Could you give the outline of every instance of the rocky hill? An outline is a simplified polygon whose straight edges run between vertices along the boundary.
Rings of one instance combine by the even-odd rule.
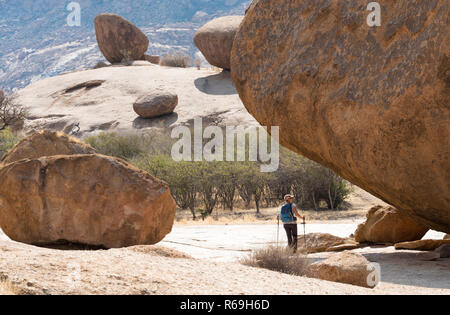
[[[14,1],[0,0],[0,86],[6,90],[24,87],[33,82],[68,71],[83,69],[93,65],[97,62],[104,59],[97,47],[93,21],[97,13],[108,12],[118,14],[135,23],[150,38],[149,54],[163,54],[175,51],[182,51],[192,56],[198,52],[192,40],[196,30],[208,21],[216,17],[233,14],[243,14],[251,0],[187,0],[171,1],[167,0],[119,1],[99,1],[77,0],[81,7],[81,27],[70,27],[66,24],[69,12],[66,8],[69,1],[51,0],[30,0]]]

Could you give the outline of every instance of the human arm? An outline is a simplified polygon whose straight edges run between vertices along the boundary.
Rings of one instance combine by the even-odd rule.
[[[296,217],[303,220],[303,216],[301,216],[296,206],[297,205],[292,205],[292,209]]]

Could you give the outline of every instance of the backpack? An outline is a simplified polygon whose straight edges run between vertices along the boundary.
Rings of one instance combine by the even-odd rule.
[[[283,205],[281,209],[281,219],[283,223],[291,223],[296,221],[297,219],[294,215],[292,209],[292,204],[288,204]]]

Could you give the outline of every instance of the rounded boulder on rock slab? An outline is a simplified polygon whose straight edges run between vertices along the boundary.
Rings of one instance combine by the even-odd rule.
[[[147,37],[140,29],[124,18],[118,15],[106,13],[97,16],[94,21],[97,41],[99,48],[106,59],[112,64],[124,61],[143,60],[144,55],[147,50],[149,45],[149,41]]]
[[[12,240],[35,245],[50,245],[65,241],[70,243],[117,248],[138,245],[150,245],[158,243],[171,231],[175,213],[175,203],[166,183],[146,173],[119,159],[96,154],[90,155],[79,155],[44,157],[39,159],[23,160],[9,164],[0,169],[0,225],[3,230]]]
[[[408,214],[403,213],[392,207],[388,207],[376,206],[369,210],[366,216],[367,218],[366,222],[359,225],[355,233],[355,240],[360,243],[365,243],[392,244],[403,242],[414,241],[422,239],[428,231],[428,227],[410,217]]]
[[[333,0],[328,1],[300,0],[256,1],[249,8],[235,38],[231,60],[232,76],[239,94],[248,111],[264,126],[280,126],[280,143],[292,150],[326,166],[353,183],[386,202],[408,213],[435,230],[450,233],[450,215],[448,175],[449,171],[448,157],[449,145],[444,139],[450,134],[450,95],[449,91],[450,69],[450,26],[448,22],[448,0],[424,1],[420,0],[400,1],[382,0],[378,2],[382,8],[383,21],[381,27],[369,27],[366,22],[368,13],[365,2]]]
[[[69,136],[62,133],[48,130],[43,130],[23,139],[9,152],[4,156],[0,162],[0,165],[4,165],[24,159],[35,159],[46,156],[63,155],[90,154],[96,153],[95,149],[88,145],[83,143],[75,138]]]
[[[375,266],[368,261],[363,255],[349,252],[341,252],[343,253],[334,254],[328,259],[311,264],[306,275],[311,278],[315,278],[328,281],[343,283],[370,288],[374,288],[378,283],[380,279]]]
[[[133,106],[134,110],[140,117],[145,118],[153,118],[172,113],[175,109],[178,104],[178,96],[172,93],[163,91],[164,92],[155,92],[148,95],[143,96],[137,99]]]
[[[227,70],[231,70],[230,60],[231,52],[235,36],[240,24],[243,20],[243,16],[227,16],[212,20],[199,29],[194,37],[194,43],[209,63],[214,66]]]

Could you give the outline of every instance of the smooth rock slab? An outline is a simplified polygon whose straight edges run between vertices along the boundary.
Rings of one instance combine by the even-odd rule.
[[[448,175],[450,171],[448,162],[450,123],[450,28],[448,21],[448,0],[425,1],[421,0],[400,1],[382,0],[378,1],[382,9],[382,26],[371,28],[366,23],[368,1],[353,0],[345,1],[290,0],[268,1],[256,0],[248,10],[236,36],[232,52],[231,65],[233,79],[240,96],[248,111],[264,126],[280,126],[280,141],[284,146],[330,168],[353,183],[397,208],[405,211],[435,230],[450,233],[450,213]]]
[[[167,184],[140,170],[120,159],[95,154],[91,155],[80,155],[45,157],[38,159],[24,160],[7,165],[0,169],[0,225],[3,230],[12,240],[35,245],[48,245],[66,241],[72,243],[117,248],[135,245],[149,245],[158,243],[171,231],[175,213],[175,204]]]

